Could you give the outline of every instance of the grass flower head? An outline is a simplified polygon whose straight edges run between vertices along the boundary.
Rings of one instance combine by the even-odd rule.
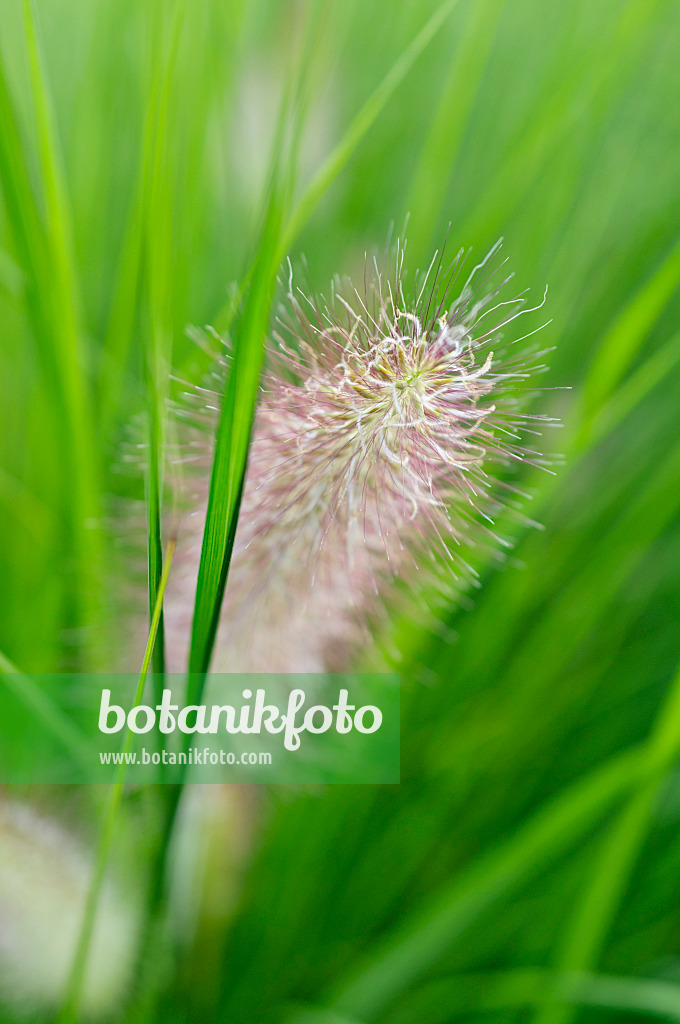
[[[505,328],[530,310],[524,297],[502,297],[511,277],[503,273],[498,244],[471,270],[462,250],[448,267],[440,254],[408,288],[403,243],[392,252],[389,273],[366,259],[362,288],[335,280],[329,301],[312,299],[296,287],[290,266],[285,298],[278,316],[258,411],[225,608],[226,666],[253,669],[319,669],[329,664],[328,652],[354,635],[357,618],[371,611],[386,581],[415,574],[426,565],[446,564],[446,578],[475,577],[466,560],[468,546],[486,542],[497,548],[505,542],[493,531],[497,511],[518,497],[507,467],[520,463],[542,464],[542,458],[522,441],[529,432],[537,433],[542,418],[521,411],[543,355],[517,338],[505,339]],[[202,416],[219,401],[202,390],[194,395]],[[246,634],[250,655],[238,654]]]

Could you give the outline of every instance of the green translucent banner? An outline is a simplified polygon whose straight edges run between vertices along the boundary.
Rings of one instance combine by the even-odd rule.
[[[276,675],[214,674],[207,678],[200,705],[187,703],[187,676],[148,677],[142,699],[135,705],[138,676],[130,674],[75,674],[0,675],[0,784],[105,784],[122,780],[129,784],[222,783],[284,784],[399,783],[399,677],[373,673]]]

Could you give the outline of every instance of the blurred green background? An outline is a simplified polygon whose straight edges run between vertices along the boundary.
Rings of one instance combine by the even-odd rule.
[[[129,424],[147,405],[150,386],[164,393],[163,360],[197,383],[205,369],[184,327],[227,323],[233,282],[242,279],[256,250],[281,97],[292,81],[301,128],[293,189],[298,197],[330,154],[340,154],[298,226],[291,255],[305,254],[311,284],[323,289],[334,272],[352,272],[408,213],[410,266],[426,264],[451,223],[450,245],[483,254],[500,235],[518,286],[539,298],[549,283],[545,345],[555,345],[539,406],[565,422],[543,442],[566,457],[554,477],[526,475],[542,531],[514,527],[517,548],[502,571],[479,562],[484,588],[439,614],[437,628],[397,616],[366,661],[403,672],[402,785],[259,793],[248,853],[236,884],[229,829],[205,873],[197,923],[175,942],[179,968],[162,970],[156,999],[124,992],[110,1012],[116,1020],[424,1024],[452,1021],[680,1020],[680,704],[678,679],[680,600],[680,6],[676,0],[458,0],[416,53],[412,45],[438,6],[432,2],[239,0],[35,0],[3,0],[0,16],[0,652],[24,672],[103,667],[122,644],[120,605],[144,592],[109,525],[123,499],[144,496],[143,474],[116,472]],[[206,911],[226,886],[235,891],[222,915]]]

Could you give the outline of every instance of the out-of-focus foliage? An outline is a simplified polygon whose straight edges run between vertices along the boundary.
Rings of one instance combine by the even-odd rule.
[[[539,298],[549,283],[545,345],[555,345],[541,403],[566,424],[543,441],[566,456],[556,475],[527,478],[542,531],[506,524],[518,544],[502,572],[478,560],[483,586],[459,605],[440,609],[436,628],[427,615],[398,618],[365,659],[403,672],[402,786],[259,794],[259,836],[239,895],[220,901],[235,861],[228,847],[206,875],[203,920],[157,999],[139,1002],[142,1020],[424,1024],[464,1019],[552,1024],[640,1015],[680,1019],[680,783],[675,765],[680,725],[673,682],[680,657],[680,332],[679,3],[675,0],[459,0],[329,182],[293,244],[293,257],[305,254],[313,287],[324,289],[332,272],[360,270],[364,255],[410,214],[408,256],[413,266],[425,263],[444,238],[482,253],[502,234],[518,284]],[[260,237],[281,97],[288,82],[305,125],[298,140],[293,204],[437,7],[433,2],[212,0],[177,5],[161,0],[36,0],[37,39],[26,35],[26,2],[4,0],[0,14],[0,324],[0,649],[23,671],[106,665],[117,645],[122,558],[105,526],[119,498],[143,496],[143,481],[114,472],[127,425],[138,412],[163,407],[166,362],[197,383],[205,370],[184,325],[226,322],[233,281],[244,280]]]

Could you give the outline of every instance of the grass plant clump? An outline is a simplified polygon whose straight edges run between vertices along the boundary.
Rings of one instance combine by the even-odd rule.
[[[73,709],[39,688],[34,673],[140,668],[138,703],[163,692],[167,669],[187,671],[185,703],[201,703],[208,667],[259,650],[270,667],[397,670],[402,686],[401,785],[303,788],[158,786],[35,790],[0,794],[0,1020],[186,1024],[445,1024],[458,1019],[546,1024],[680,1018],[678,744],[680,261],[677,118],[680,30],[677,0],[406,2],[111,0],[6,0],[0,15],[0,651],[0,688],[59,743],[88,754]],[[514,286],[497,293],[497,238],[534,307],[550,282],[549,312],[515,322]],[[144,553],[135,579],[115,514],[134,505],[144,509]],[[190,440],[201,473],[185,468],[185,431],[174,414],[185,390],[208,406]],[[387,265],[367,259],[408,216],[408,245]],[[144,423],[138,469],[116,472],[132,420]],[[214,376],[217,341],[194,326],[207,324],[229,341],[228,365]],[[448,231],[447,257],[427,267]],[[341,269],[356,285],[325,285]],[[455,261],[459,245],[478,258]]]

